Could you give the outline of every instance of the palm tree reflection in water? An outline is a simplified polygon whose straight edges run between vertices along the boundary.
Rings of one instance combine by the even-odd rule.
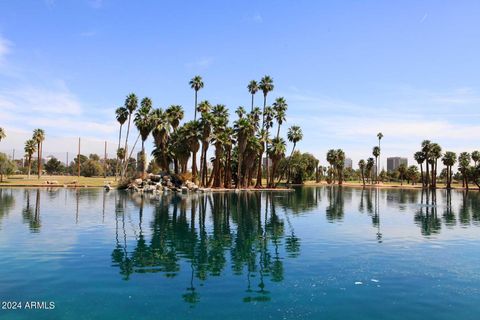
[[[289,258],[298,257],[300,250],[300,241],[296,236],[285,209],[283,217],[277,214],[277,201],[273,193],[244,192],[236,194],[232,193],[220,193],[186,196],[181,197],[173,195],[154,197],[118,193],[116,204],[116,246],[112,253],[113,266],[118,267],[124,280],[130,280],[134,273],[163,273],[168,278],[173,278],[186,271],[182,269],[189,265],[189,283],[181,298],[186,302],[193,305],[199,302],[201,297],[198,288],[207,284],[208,277],[219,277],[226,273],[228,264],[235,275],[247,274],[245,302],[269,301],[271,297],[267,287],[267,279],[273,282],[281,282],[284,277],[283,263],[285,254]],[[138,234],[131,248],[132,244],[125,228],[126,206],[131,196],[132,202],[138,209],[139,219]],[[143,213],[145,204],[153,205],[154,211],[149,231],[150,241],[145,237],[142,225]],[[288,222],[291,235],[284,237],[284,217]],[[257,289],[254,289],[253,280],[258,278]],[[118,237],[123,231],[123,241]]]

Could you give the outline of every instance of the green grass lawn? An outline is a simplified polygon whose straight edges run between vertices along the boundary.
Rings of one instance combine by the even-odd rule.
[[[72,185],[76,181],[79,186],[98,187],[104,186],[106,181],[110,181],[112,186],[116,186],[115,177],[85,177],[69,176],[49,175],[45,175],[38,179],[37,176],[32,176],[28,179],[27,175],[13,175],[6,178],[4,175],[4,181],[0,183],[0,186],[43,186],[47,185],[46,181],[57,181],[61,185]]]

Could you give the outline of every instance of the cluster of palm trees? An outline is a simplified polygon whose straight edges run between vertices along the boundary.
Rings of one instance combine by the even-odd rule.
[[[27,140],[25,143],[24,148],[25,155],[27,159],[28,171],[28,178],[30,178],[31,168],[34,153],[37,152],[37,176],[39,180],[42,174],[42,152],[43,142],[45,139],[45,130],[38,128],[33,131],[32,138]]]
[[[328,170],[328,178],[330,183],[334,183],[337,179],[339,185],[343,184],[343,175],[345,163],[345,152],[341,149],[333,150],[335,149],[331,149],[327,151],[326,159],[330,166]]]
[[[363,185],[366,185],[366,180],[372,182],[379,183],[379,176],[380,166],[381,144],[381,140],[384,136],[380,131],[377,135],[378,141],[378,146],[374,146],[372,150],[372,154],[374,158],[371,157],[366,160],[362,159],[358,162],[358,164]],[[372,169],[375,168],[375,170]]]
[[[142,161],[141,170],[143,177],[146,173],[145,152],[144,143],[151,133],[154,141],[153,157],[156,163],[163,171],[170,172],[172,163],[174,174],[186,174],[188,170],[187,165],[191,162],[191,179],[203,187],[232,188],[234,182],[236,188],[246,188],[252,186],[255,178],[255,187],[263,188],[262,177],[266,176],[266,187],[274,188],[286,172],[278,172],[278,163],[285,157],[286,143],[280,135],[280,129],[286,120],[287,102],[283,97],[277,97],[271,106],[267,105],[268,94],[274,89],[273,79],[269,76],[264,76],[258,83],[254,80],[250,81],[247,88],[252,97],[250,112],[246,111],[244,107],[238,107],[235,112],[238,118],[230,126],[229,111],[224,104],[212,104],[207,100],[198,101],[198,93],[204,86],[201,76],[196,76],[188,83],[195,93],[194,120],[180,124],[184,117],[183,107],[177,105],[173,105],[164,110],[160,108],[153,108],[151,99],[143,98],[138,109],[138,99],[135,94],[128,95],[124,106],[116,109],[116,117],[120,127],[117,157],[118,161],[117,174],[125,178],[128,160],[135,146],[131,148],[130,155],[128,141],[131,121],[132,117],[142,142]],[[296,145],[304,136],[299,126],[291,126],[286,137],[293,143],[292,154]],[[254,106],[255,94],[259,91],[263,93],[263,109]],[[127,131],[124,147],[120,147],[122,132],[122,127],[127,122]],[[214,148],[210,172],[209,167],[208,151],[210,147]],[[271,138],[271,132],[276,125],[276,133]],[[196,163],[200,151],[200,164]],[[263,163],[265,151],[268,159]]]
[[[448,151],[442,154],[442,149],[440,145],[429,140],[424,140],[421,144],[421,150],[416,152],[414,156],[415,161],[419,164],[421,173],[421,179],[423,187],[428,188],[437,188],[437,173],[438,161],[441,160],[446,170],[446,185],[449,190],[451,187],[453,175],[452,167],[458,162],[458,170],[461,174],[462,182],[463,186],[468,190],[469,186],[469,180],[472,181],[480,188],[479,182],[480,174],[480,151],[473,151],[471,154],[467,152],[461,152],[457,158],[456,152]],[[474,166],[470,166],[472,159],[474,162]],[[425,171],[423,168],[423,164],[425,164]]]

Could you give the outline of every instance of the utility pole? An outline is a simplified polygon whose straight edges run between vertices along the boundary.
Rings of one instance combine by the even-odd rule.
[[[80,143],[81,141],[79,136],[78,143],[78,156],[77,160],[78,174],[78,179],[80,176]]]
[[[107,141],[105,141],[104,148],[104,178],[106,178],[107,174]]]
[[[15,149],[13,149],[12,160],[13,161],[15,161]]]

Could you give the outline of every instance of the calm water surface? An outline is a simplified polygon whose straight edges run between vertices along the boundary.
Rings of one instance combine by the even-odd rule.
[[[261,193],[253,192],[182,196],[141,196],[125,192],[96,189],[72,190],[0,189],[0,301],[54,301],[54,310],[0,310],[0,319],[358,319],[479,319],[480,308],[480,192],[448,192],[443,190],[428,194],[417,190],[366,190],[351,188],[322,187],[297,189],[293,192]]]

